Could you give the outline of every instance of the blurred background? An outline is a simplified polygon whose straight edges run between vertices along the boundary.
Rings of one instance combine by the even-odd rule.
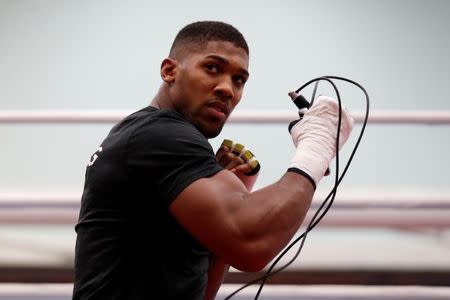
[[[116,121],[127,114],[147,106],[161,83],[159,67],[179,29],[188,23],[199,20],[218,20],[231,23],[243,33],[250,47],[250,77],[241,102],[235,111],[236,115],[249,113],[295,115],[296,109],[287,94],[309,80],[324,75],[344,76],[363,84],[371,97],[371,116],[392,116],[385,122],[370,120],[358,151],[338,191],[334,205],[321,223],[310,233],[298,259],[286,270],[269,280],[272,285],[405,285],[450,287],[450,101],[450,58],[449,54],[450,2],[444,0],[318,1],[202,1],[50,1],[0,0],[0,281],[8,286],[14,283],[64,283],[70,291],[75,237],[74,230],[87,162]],[[240,142],[253,151],[263,166],[256,188],[275,182],[284,173],[293,153],[293,147],[287,129],[288,119],[278,122],[231,122],[211,143],[216,150],[225,137]],[[362,116],[366,105],[363,93],[351,85],[337,82],[345,106],[356,116]],[[313,209],[317,209],[333,186],[333,175],[323,179],[316,194]],[[257,275],[230,270],[225,283],[239,285],[249,281]],[[106,121],[67,122],[67,115],[111,115]],[[341,165],[347,160],[361,126],[359,121],[349,142],[341,152]],[[66,116],[65,121],[33,121],[29,117],[39,115]],[[324,83],[319,85],[319,93],[334,95],[331,89]],[[306,99],[311,96],[312,88],[305,90]]]

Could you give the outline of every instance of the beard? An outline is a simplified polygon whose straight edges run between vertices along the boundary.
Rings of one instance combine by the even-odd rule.
[[[222,130],[228,117],[227,115],[225,118],[217,116],[213,114],[209,114],[207,106],[203,106],[193,108],[191,107],[177,107],[176,110],[181,114],[182,114],[187,121],[192,124],[208,139],[214,138],[218,136]]]
[[[200,120],[196,122],[192,122],[193,125],[208,139],[214,138],[218,136],[222,130],[225,123],[226,122],[217,121],[217,119],[213,118],[205,121],[201,120]]]

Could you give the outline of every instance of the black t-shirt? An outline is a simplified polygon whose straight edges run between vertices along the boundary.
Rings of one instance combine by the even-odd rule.
[[[214,175],[222,169],[217,163],[212,149],[206,138],[179,114],[170,110],[158,110],[152,107],[147,107],[127,117],[115,126],[92,157],[86,171],[85,183],[80,212],[79,221],[75,228],[76,232],[74,299],[130,299],[202,299],[206,284],[209,252],[186,232],[169,213],[168,207],[172,200],[191,183],[198,179]]]

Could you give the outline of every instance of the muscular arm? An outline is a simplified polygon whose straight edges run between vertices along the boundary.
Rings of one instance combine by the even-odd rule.
[[[241,158],[232,153],[228,147],[222,146],[218,151],[216,155],[217,160],[221,166],[235,174],[244,185],[249,192],[252,191],[254,185],[259,175],[259,173],[250,176],[244,175],[251,170],[251,167]],[[224,279],[225,275],[229,271],[229,266],[222,258],[217,256],[211,252],[209,264],[207,285],[205,291],[204,300],[211,300],[215,299],[217,293]]]
[[[256,271],[262,269],[289,241],[298,229],[308,210],[314,191],[312,184],[304,177],[296,173],[288,172],[278,181],[253,193],[249,193],[241,181],[231,172],[226,169],[209,178],[204,178],[197,180],[180,193],[170,206],[170,211],[185,229],[216,255],[237,269],[245,271]]]
[[[221,258],[211,254],[209,264],[208,274],[207,287],[206,285],[204,300],[210,300],[214,299],[224,279],[225,274],[228,273],[229,265],[224,262]]]
[[[334,99],[321,95],[298,123],[292,127],[290,131],[296,150],[289,167],[293,172],[287,172],[276,182],[259,190],[250,193],[236,175],[227,170],[223,170],[208,178],[202,178],[193,182],[180,193],[171,204],[169,209],[173,215],[184,228],[212,252],[237,269],[245,271],[259,271],[285,247],[300,226],[311,203],[315,187],[324,175],[332,159],[348,138],[353,126],[353,120],[348,112],[342,109]],[[336,122],[341,116],[342,112],[341,126]],[[336,142],[338,128],[340,128],[338,142]]]
[[[259,271],[285,247],[300,226],[311,203],[315,187],[324,175],[332,159],[348,138],[353,126],[353,120],[347,110],[342,110],[334,99],[321,95],[300,121],[289,130],[297,150],[289,166],[294,172],[288,172],[278,181],[257,191],[250,193],[236,175],[227,170],[220,171],[212,177],[199,179],[193,182],[180,193],[171,204],[169,209],[173,215],[184,228],[212,252],[237,269],[245,271]],[[341,127],[336,121],[342,114]],[[340,128],[338,143],[337,141],[337,128]]]

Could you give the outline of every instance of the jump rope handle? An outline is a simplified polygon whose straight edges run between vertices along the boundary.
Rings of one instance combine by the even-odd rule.
[[[297,119],[291,122],[288,126],[288,131],[291,132],[292,127],[300,121],[301,121],[304,115],[309,108],[310,107],[310,103],[301,95],[294,91],[288,93],[292,100],[298,109],[298,111],[299,119]],[[330,168],[328,167],[324,175],[326,176],[330,174]]]

